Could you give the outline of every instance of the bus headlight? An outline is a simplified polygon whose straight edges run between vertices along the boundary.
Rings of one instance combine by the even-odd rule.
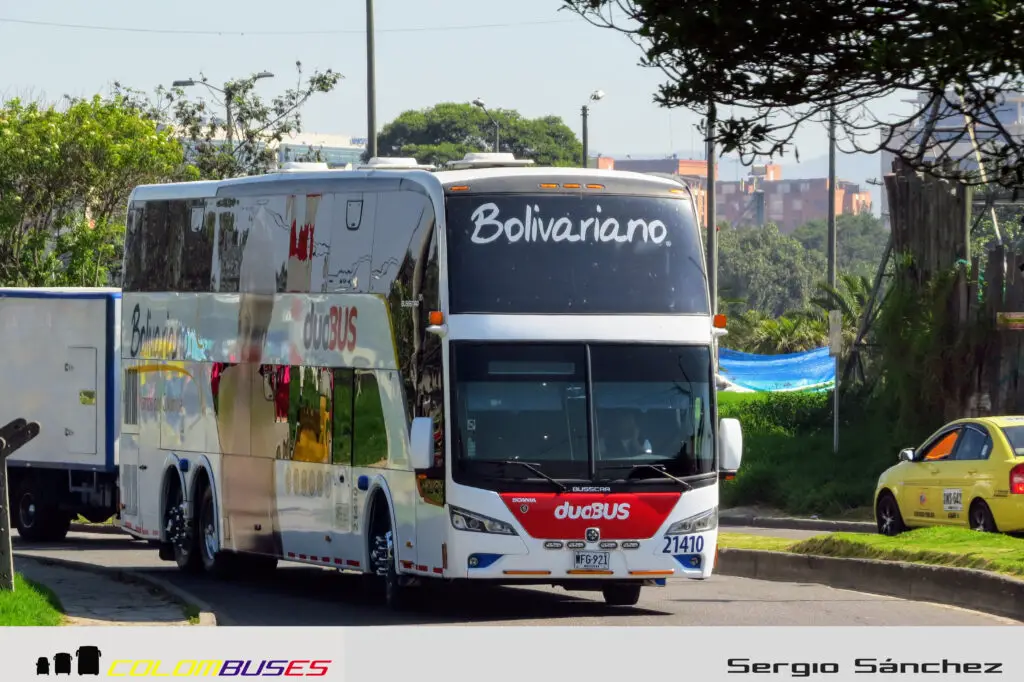
[[[452,525],[455,529],[467,531],[518,536],[515,529],[507,523],[479,514],[456,507],[450,506],[450,516]]]
[[[718,516],[718,511],[717,506],[710,510],[678,521],[672,524],[666,531],[665,535],[679,535],[703,532],[717,528]]]

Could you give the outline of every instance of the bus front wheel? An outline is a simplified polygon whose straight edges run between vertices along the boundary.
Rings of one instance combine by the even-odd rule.
[[[613,606],[633,606],[638,603],[642,586],[638,584],[611,584],[603,587],[602,591],[606,604]]]

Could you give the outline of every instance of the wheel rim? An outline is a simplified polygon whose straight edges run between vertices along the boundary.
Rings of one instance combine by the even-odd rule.
[[[891,501],[887,498],[880,504],[879,511],[879,517],[881,530],[883,534],[891,534],[895,531],[896,523],[895,511]]]
[[[203,548],[207,559],[212,561],[216,554],[217,550],[217,544],[216,529],[214,524],[212,500],[208,500],[204,505],[201,520],[201,526],[203,537]]]
[[[973,520],[972,526],[974,530],[981,531],[987,530],[987,520],[985,510],[984,508],[979,506],[975,508],[972,514]]]
[[[36,507],[33,496],[27,492],[22,497],[19,503],[19,518],[23,527],[30,528],[34,526],[36,514]]]

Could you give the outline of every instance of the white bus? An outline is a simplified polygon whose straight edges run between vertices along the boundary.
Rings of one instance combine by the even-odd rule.
[[[137,187],[130,198],[123,276],[123,409],[120,450],[121,526],[185,570],[218,573],[272,569],[280,559],[375,575],[392,607],[424,582],[466,580],[600,590],[611,605],[635,605],[643,584],[663,585],[668,577],[709,578],[716,558],[719,479],[738,470],[742,445],[738,421],[717,418],[715,373],[717,338],[694,202],[687,188],[670,180],[626,172],[527,167],[506,155],[469,156],[461,168],[437,172],[409,169],[291,172],[228,180]]]

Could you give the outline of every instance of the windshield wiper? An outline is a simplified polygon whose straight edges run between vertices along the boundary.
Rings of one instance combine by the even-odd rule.
[[[517,465],[525,468],[556,486],[563,492],[568,490],[567,486],[543,472],[538,468],[540,464],[533,464],[517,460],[505,460],[500,462],[501,464],[508,465]]]
[[[670,479],[682,485],[688,490],[692,490],[693,486],[686,481],[667,472],[662,466],[650,464],[636,464],[634,465],[622,465],[607,467],[601,467],[607,469],[623,469],[627,468],[633,471],[641,469],[646,469],[654,471],[662,476]]]

